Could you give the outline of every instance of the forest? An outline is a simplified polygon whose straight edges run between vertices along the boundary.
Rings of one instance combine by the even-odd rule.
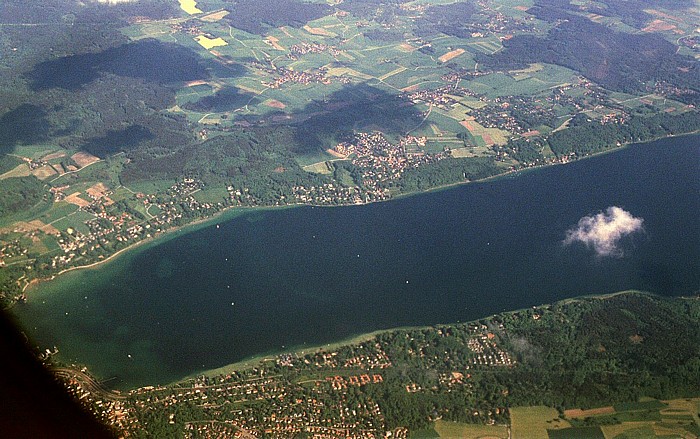
[[[560,156],[572,153],[581,156],[612,148],[623,143],[645,141],[676,134],[692,132],[700,130],[700,120],[695,113],[691,112],[676,116],[665,114],[659,114],[648,117],[632,117],[627,121],[620,123],[601,124],[596,121],[588,120],[584,116],[575,118],[568,129],[554,133],[547,138],[547,142],[554,153]]]
[[[292,0],[259,1],[255,0],[238,0],[231,3],[231,13],[225,18],[232,26],[250,33],[263,35],[268,29],[283,26],[301,27],[310,21],[326,16],[332,12],[331,6],[324,4]],[[206,1],[201,2],[206,5]],[[284,14],[279,13],[284,10]]]
[[[690,89],[695,92],[679,96],[688,103],[696,104],[700,98],[700,69],[692,58],[676,54],[676,47],[658,34],[632,34],[619,32],[585,18],[574,15],[559,16],[557,24],[545,38],[532,35],[517,35],[511,39],[503,42],[504,50],[492,56],[483,55],[477,58],[487,68],[508,70],[527,67],[530,63],[543,62],[560,65],[582,73],[586,77],[610,90],[631,93],[649,90],[656,81],[667,82],[677,87]],[[556,14],[547,8],[543,13]]]
[[[648,10],[654,8],[662,8],[674,10],[682,10],[693,6],[693,0],[646,0],[628,1],[602,0],[586,6],[587,12],[601,15],[607,17],[618,17],[625,23],[634,27],[641,28],[653,18]],[[545,11],[557,11],[574,12],[581,11],[581,6],[569,0],[536,0],[533,12],[543,19],[546,19],[549,15]]]

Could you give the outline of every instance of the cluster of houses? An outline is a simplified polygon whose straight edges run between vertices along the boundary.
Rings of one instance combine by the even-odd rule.
[[[286,353],[261,362],[260,366],[214,377],[202,376],[173,385],[157,387],[148,386],[122,394],[103,392],[89,393],[95,389],[75,378],[68,382],[82,402],[126,436],[147,427],[144,422],[156,413],[160,414],[163,422],[182,429],[186,437],[240,437],[251,438],[265,436],[292,438],[305,432],[319,438],[406,438],[408,431],[402,428],[387,431],[385,417],[379,404],[370,397],[363,396],[362,390],[368,386],[390,386],[385,378],[395,363],[387,352],[396,352],[397,343],[404,338],[398,333],[396,338],[377,339],[329,351],[317,351],[306,354]],[[427,367],[440,364],[439,383],[448,391],[471,386],[471,374],[479,373],[476,364],[485,367],[513,367],[517,362],[500,345],[498,333],[505,331],[503,325],[488,326],[473,322],[462,329],[450,327],[422,330],[425,338],[406,332],[405,337],[414,346],[407,349]],[[467,348],[473,355],[455,359],[427,353],[437,337],[450,337]],[[431,390],[415,382],[403,382],[402,386],[408,394]]]
[[[287,83],[295,83],[305,85],[313,83],[321,83],[327,85],[332,82],[326,77],[324,70],[318,70],[310,72],[301,71],[297,71],[285,68],[275,67],[277,68],[272,68],[273,72],[278,75],[273,82],[261,81],[262,85],[274,89],[276,89]]]
[[[383,134],[378,132],[371,133],[357,133],[353,142],[339,144],[334,148],[337,153],[343,155],[353,155],[352,164],[361,171],[363,188],[372,193],[384,193],[390,182],[399,180],[407,169],[415,168],[450,157],[449,152],[441,152],[434,154],[427,154],[421,151],[417,152],[408,152],[406,141],[394,144],[387,141]],[[424,141],[420,138],[416,138],[412,140],[419,144]]]
[[[341,54],[340,50],[333,46],[330,46],[326,44],[314,42],[309,43],[305,42],[300,43],[302,44],[296,44],[289,47],[290,52],[288,55],[289,58],[293,60],[297,60],[299,56],[304,55],[309,53],[316,54],[325,52],[329,52],[332,56],[336,57]]]

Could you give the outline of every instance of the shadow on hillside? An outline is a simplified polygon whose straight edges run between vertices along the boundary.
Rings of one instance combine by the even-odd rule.
[[[203,79],[207,79],[209,75],[203,61],[195,51],[179,45],[148,39],[111,48],[102,52],[73,55],[39,63],[29,75],[31,88],[36,91],[54,88],[62,88],[68,90],[75,90],[95,80],[103,73],[109,73],[120,76],[137,78],[156,83],[165,84]]]
[[[306,106],[300,114],[316,114],[296,125],[295,145],[294,153],[306,153],[328,148],[329,144],[351,139],[354,132],[361,131],[379,131],[389,134],[403,134],[416,126],[423,117],[422,113],[410,102],[396,95],[367,84],[348,86],[330,95],[324,101],[315,101]]]
[[[45,111],[39,107],[29,104],[24,104],[4,114],[0,118],[0,154],[11,153],[16,145],[25,144],[30,144],[46,140],[50,132],[50,125],[47,119],[47,115]]]
[[[82,146],[81,149],[100,158],[105,158],[116,153],[130,150],[137,147],[141,142],[153,139],[154,135],[149,129],[139,125],[133,125],[126,128],[118,130],[108,130],[104,136],[92,139]]]

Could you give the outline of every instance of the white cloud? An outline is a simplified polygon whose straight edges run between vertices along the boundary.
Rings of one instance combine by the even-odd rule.
[[[642,230],[644,220],[641,218],[636,218],[628,212],[621,208],[616,206],[610,206],[603,212],[581,218],[576,227],[568,230],[564,242],[565,245],[569,245],[575,242],[580,242],[594,249],[599,256],[614,256],[619,257],[623,255],[618,246],[619,241],[624,237],[635,232]]]

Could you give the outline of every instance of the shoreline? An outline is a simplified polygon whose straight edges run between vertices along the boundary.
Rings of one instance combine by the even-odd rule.
[[[358,204],[344,204],[333,206],[297,203],[278,206],[233,206],[225,208],[209,217],[198,219],[190,223],[168,229],[156,235],[131,244],[102,260],[88,264],[66,268],[47,278],[37,278],[27,281],[21,292],[25,294],[43,283],[49,282],[66,273],[86,269],[95,269],[106,263],[116,260],[120,256],[130,250],[135,250],[146,244],[152,244],[166,238],[170,239],[174,233],[180,232],[191,227],[203,226],[227,214],[237,213],[242,214],[257,210],[273,210],[306,207],[330,208],[360,206],[382,203],[433,192],[437,192],[469,184],[493,181],[515,175],[519,173],[540,170],[551,166],[566,165],[580,161],[601,156],[623,150],[632,146],[646,144],[666,139],[673,138],[700,135],[700,129],[692,132],[659,137],[643,141],[629,142],[598,152],[580,157],[567,162],[560,162],[548,163],[515,170],[510,170],[478,180],[462,181],[451,183],[413,192],[399,194],[387,200],[374,201]],[[29,296],[25,296],[25,301],[29,300]],[[8,309],[18,303],[14,302]]]
[[[547,163],[519,169],[515,170],[508,170],[502,173],[476,180],[451,183],[434,187],[420,191],[397,195],[396,197],[389,200],[377,201],[376,202],[383,202],[420,194],[434,192],[472,183],[482,183],[496,180],[518,174],[542,169],[554,166],[563,166],[575,163],[580,161],[598,157],[613,153],[638,145],[642,145],[667,139],[690,136],[700,135],[700,130],[696,130],[688,133],[668,135],[647,140],[641,141],[626,142],[614,147],[579,157],[567,162],[559,162]],[[365,204],[370,204],[375,202],[367,203]]]
[[[663,299],[700,300],[700,296],[673,296],[667,297],[651,292],[631,289],[608,293],[584,295],[558,300],[554,302],[503,311],[463,322],[440,322],[429,325],[405,326],[392,327],[354,335],[335,341],[323,344],[317,344],[306,346],[302,345],[292,346],[288,349],[272,351],[256,355],[231,363],[225,364],[219,367],[201,370],[191,373],[173,381],[162,383],[151,383],[140,386],[131,386],[117,389],[123,393],[154,385],[163,386],[173,386],[203,376],[211,378],[253,368],[262,363],[269,361],[275,361],[276,357],[283,354],[304,355],[311,353],[336,350],[343,347],[356,345],[371,340],[377,336],[382,334],[405,330],[419,330],[446,326],[465,325],[500,315],[510,315],[527,310],[553,306],[559,304],[565,304],[585,300],[605,300],[622,295],[640,295]],[[95,379],[102,383],[103,378],[92,373],[87,364],[77,363],[70,366],[58,365],[58,367],[74,368],[78,370],[83,367],[88,368],[88,373]]]
[[[633,289],[609,293],[591,294],[577,296],[532,306],[503,311],[462,322],[440,322],[429,325],[401,326],[377,330],[350,336],[337,341],[306,346],[302,345],[292,346],[288,349],[273,351],[256,355],[231,363],[225,364],[219,367],[201,370],[191,373],[173,381],[162,383],[151,383],[139,386],[131,386],[117,389],[122,393],[128,392],[155,385],[162,386],[173,386],[203,376],[212,378],[254,368],[260,364],[269,361],[274,361],[277,356],[284,354],[305,355],[311,353],[336,350],[342,347],[351,346],[370,341],[377,336],[382,334],[405,330],[414,330],[470,324],[499,315],[511,315],[528,310],[554,306],[560,304],[567,304],[584,300],[606,300],[623,295],[637,295],[646,296],[663,300],[700,300],[700,295],[694,296],[683,295],[677,296],[665,296],[651,292]],[[87,364],[77,363],[70,366],[57,365],[60,367],[65,367],[78,370],[83,367],[88,368],[88,374],[101,383],[104,378],[93,374]]]
[[[162,240],[174,238],[174,233],[181,232],[190,227],[195,229],[199,226],[206,226],[208,222],[213,222],[226,214],[235,214],[237,209],[246,211],[238,212],[241,214],[247,213],[247,211],[269,209],[289,206],[259,206],[252,207],[234,206],[221,210],[210,217],[198,219],[190,223],[168,229],[157,234],[129,245],[121,249],[109,256],[101,260],[85,265],[75,266],[63,269],[50,277],[33,279],[25,284],[23,288],[23,293],[44,283],[49,282],[66,273],[86,269],[94,269],[98,268],[102,265],[116,260],[120,256],[130,251],[139,249],[143,245],[155,243]]]
[[[326,351],[331,351],[346,346],[350,346],[369,341],[379,335],[404,330],[417,330],[443,326],[465,325],[504,314],[513,314],[527,310],[575,302],[583,300],[605,300],[622,295],[640,295],[658,298],[667,298],[658,294],[645,291],[631,289],[610,293],[594,294],[578,296],[559,300],[551,303],[545,303],[534,306],[504,311],[464,322],[437,323],[430,325],[408,326],[401,326],[378,330],[351,336],[337,341],[319,345],[301,346],[293,346],[287,349],[257,355],[212,369],[207,369],[190,374],[180,379],[167,384],[171,385],[180,383],[200,376],[213,377],[251,368],[263,362],[272,361],[281,354],[289,354],[302,355]],[[687,296],[670,296],[670,298],[687,299],[692,298]]]

